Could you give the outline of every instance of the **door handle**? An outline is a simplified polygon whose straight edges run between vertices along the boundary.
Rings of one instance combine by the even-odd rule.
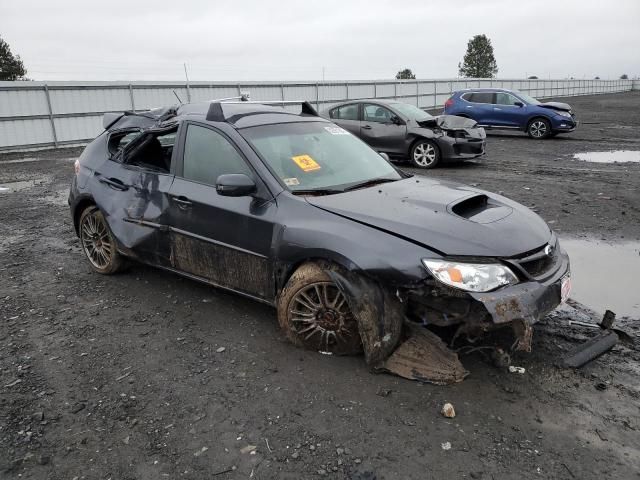
[[[373,128],[369,125],[365,125],[361,127],[363,129],[370,130]]]
[[[192,202],[187,199],[187,198],[183,196],[178,196],[180,197],[173,197],[173,201],[178,205],[178,207],[184,210],[189,208],[192,206]]]
[[[114,189],[121,191],[127,191],[129,187],[126,185],[120,180],[116,178],[106,178],[102,177],[98,180],[102,183]]]

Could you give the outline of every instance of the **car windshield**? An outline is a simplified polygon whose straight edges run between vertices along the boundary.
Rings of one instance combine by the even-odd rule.
[[[537,105],[541,103],[536,99],[530,96],[519,91],[514,91],[515,94],[522,100],[526,103],[532,105]]]
[[[427,120],[433,118],[433,116],[413,105],[408,104],[404,103],[397,103],[393,104],[393,108],[397,110],[407,117],[414,120],[418,122]]]
[[[314,190],[319,192],[332,193],[344,190],[355,185],[378,181],[394,181],[404,177],[388,162],[363,142],[342,128],[327,122],[301,122],[282,124],[266,125],[243,129],[240,132],[287,187],[293,192]]]

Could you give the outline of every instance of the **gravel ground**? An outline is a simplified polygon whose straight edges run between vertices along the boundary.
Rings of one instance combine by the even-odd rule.
[[[461,358],[471,374],[461,385],[438,387],[370,373],[361,357],[335,358],[293,348],[279,331],[273,309],[152,268],[134,266],[126,273],[106,278],[91,272],[75,237],[65,200],[77,149],[0,155],[0,184],[11,183],[12,191],[0,192],[0,477],[46,479],[272,478],[399,479],[417,478],[530,479],[640,478],[640,350],[636,344],[623,344],[576,372],[555,366],[557,358],[592,334],[591,330],[568,325],[568,320],[594,318],[589,309],[576,303],[552,314],[536,326],[533,353],[517,356],[513,363],[526,369],[524,375],[496,369],[475,354]],[[533,208],[563,236],[632,241],[640,239],[640,164],[595,164],[571,159],[575,152],[640,149],[640,92],[569,98],[582,124],[575,133],[546,141],[534,141],[521,134],[489,134],[486,159],[429,171],[425,174],[473,184],[499,192]],[[445,401],[454,404],[457,416],[448,420],[439,413]],[[628,317],[620,322],[637,340],[638,324]]]

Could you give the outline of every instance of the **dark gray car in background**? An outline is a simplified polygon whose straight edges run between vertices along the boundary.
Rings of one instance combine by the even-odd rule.
[[[340,103],[323,112],[323,116],[329,119],[363,140],[376,150],[398,159],[409,159],[412,164],[421,168],[433,168],[443,161],[472,159],[484,154],[486,137],[485,131],[474,120],[448,115],[433,116],[413,105],[390,100],[374,99],[366,99]]]

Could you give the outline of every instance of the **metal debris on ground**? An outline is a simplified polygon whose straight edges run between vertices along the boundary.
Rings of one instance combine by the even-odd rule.
[[[509,372],[512,373],[524,374],[526,370],[525,369],[524,367],[510,366],[509,367]]]

